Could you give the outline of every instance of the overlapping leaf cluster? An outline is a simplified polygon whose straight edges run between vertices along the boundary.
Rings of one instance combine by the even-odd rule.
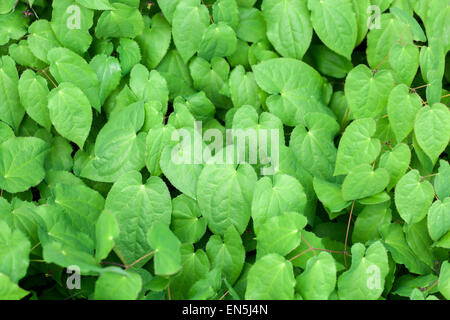
[[[0,299],[450,299],[450,167],[448,161],[450,133],[449,91],[450,0],[159,0],[154,3],[135,0],[3,0],[0,9]],[[183,128],[193,133],[195,120],[203,122],[203,129],[278,129],[281,133],[278,141],[280,161],[273,176],[261,176],[262,164],[179,164],[172,161],[172,133]],[[80,286],[75,282],[78,270],[81,274]]]

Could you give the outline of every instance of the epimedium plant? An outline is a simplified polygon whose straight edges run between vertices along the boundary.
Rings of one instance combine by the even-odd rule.
[[[450,134],[449,58],[450,0],[158,0],[154,3],[135,0],[9,0],[0,2],[0,299],[300,299],[450,299],[450,167],[448,161]],[[270,159],[279,158],[273,174],[263,174],[268,161],[224,163],[204,161],[174,162],[173,153],[182,154],[172,138],[181,128],[192,135],[243,129],[253,130],[258,143],[267,140],[264,129],[280,133],[270,138]],[[235,147],[224,139],[211,158],[217,159]],[[210,151],[218,141],[203,139],[201,147]],[[244,153],[252,152],[249,141]]]

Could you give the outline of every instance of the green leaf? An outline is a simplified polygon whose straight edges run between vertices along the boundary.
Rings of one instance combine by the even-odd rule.
[[[415,93],[409,93],[409,89],[407,85],[403,84],[399,84],[390,92],[387,107],[387,111],[389,122],[396,137],[399,142],[404,140],[414,128],[414,123],[417,113],[422,106],[421,98]]]
[[[154,222],[148,233],[148,239],[150,246],[154,249],[155,253],[154,254],[155,274],[166,276],[174,274],[182,268],[181,263],[180,240],[175,236],[166,223]]]
[[[366,118],[353,121],[346,129],[339,143],[334,174],[335,175],[341,175],[349,173],[355,166],[362,164],[371,164],[377,157],[381,149],[381,144],[379,140],[380,139],[372,138],[376,130],[376,124],[373,119]]]
[[[352,3],[354,11],[356,16],[358,33],[357,32],[357,37],[356,46],[357,46],[363,41],[366,36],[368,29],[368,24],[369,14],[368,10],[370,5],[370,0],[352,0]]]
[[[392,150],[389,150],[382,154],[379,165],[380,168],[385,168],[389,173],[390,179],[387,188],[388,191],[392,189],[406,172],[409,166],[411,158],[411,152],[408,146],[404,143],[400,143],[395,146]]]
[[[89,235],[94,239],[95,231],[95,225],[102,210],[105,202],[103,197],[96,191],[83,185],[73,185],[58,183],[52,189],[52,201],[65,212],[74,228]]]
[[[77,5],[74,0],[61,0],[52,2],[52,14],[51,27],[57,39],[61,44],[62,46],[75,52],[81,55],[85,53],[90,46],[93,39],[89,31],[93,24],[94,12],[91,10],[82,6]]]
[[[444,261],[441,267],[439,278],[438,286],[439,290],[446,299],[450,299],[450,264],[448,261]]]
[[[54,48],[48,52],[48,58],[50,62],[50,71],[57,81],[59,83],[66,82],[70,82],[79,88],[86,96],[89,100],[93,108],[100,112],[101,105],[99,95],[99,82],[95,71],[87,63],[84,59],[75,53],[65,48]]]
[[[11,12],[15,6],[16,2],[15,0],[4,0],[0,5],[0,14],[6,14]]]
[[[258,235],[260,229],[271,219],[281,215],[286,212],[298,212],[303,215],[306,205],[307,197],[301,184],[297,179],[288,175],[279,173],[274,176],[273,179],[266,177],[261,178],[256,184],[254,188],[253,198],[251,206],[251,212],[254,230]]]
[[[245,72],[244,66],[238,65],[240,66],[235,67],[231,73],[229,79],[229,83],[231,99],[233,103],[234,107],[238,108],[244,105],[250,105],[258,109],[261,103],[260,98],[258,92],[258,87],[255,80],[254,74],[251,72]]]
[[[28,31],[30,34],[27,39],[30,49],[35,56],[39,59],[49,64],[48,53],[51,49],[60,47],[61,45],[57,39],[53,31],[50,23],[46,19],[42,19],[36,21],[30,26]]]
[[[268,254],[255,262],[255,263],[250,270],[247,277],[247,287],[245,293],[245,300],[292,300],[294,297],[294,293],[295,281],[292,264],[281,256],[277,254]]]
[[[19,230],[11,230],[5,221],[0,221],[0,273],[9,277],[12,281],[16,283],[26,275],[29,264],[29,257],[31,246],[29,241],[25,235]]]
[[[230,225],[234,225],[240,235],[244,232],[250,219],[251,211],[251,201],[257,178],[256,174],[251,166],[247,164],[240,164],[237,169],[235,165],[207,164],[203,169],[199,178],[197,191],[198,203],[203,216],[208,220],[208,228],[215,234],[224,235]]]
[[[5,14],[0,14],[0,45],[2,46],[6,44],[11,40],[17,40],[26,34],[27,31],[28,21],[20,11],[25,10],[25,5],[19,4],[12,13]],[[17,1],[14,2],[17,3]]]
[[[425,34],[417,21],[410,15],[404,11],[397,7],[391,7],[389,11],[393,14],[400,20],[405,24],[409,25],[411,28],[413,35],[413,39],[417,41],[426,42],[427,38]]]
[[[155,176],[159,176],[162,172],[160,166],[160,160],[162,152],[165,146],[169,144],[171,140],[172,134],[175,129],[171,124],[165,126],[161,125],[149,129],[146,141],[146,156],[145,163],[146,161],[146,166],[150,173]]]
[[[9,125],[17,132],[25,112],[24,109],[20,103],[18,87],[19,77],[14,60],[8,56],[2,56],[0,62],[0,95],[3,97],[0,101],[0,120],[3,121]]]
[[[429,157],[435,164],[439,156],[445,149],[449,143],[450,139],[450,112],[447,106],[439,103],[432,105],[432,107],[428,106],[423,107],[417,114],[414,127],[415,135],[420,146]]]
[[[139,274],[135,273],[128,272],[125,274],[121,274],[110,272],[104,272],[98,279],[95,284],[95,291],[94,295],[96,300],[136,300],[140,291],[142,287],[142,280]]]
[[[197,200],[197,188],[199,177],[202,171],[203,167],[201,160],[196,157],[196,147],[200,143],[201,146],[205,147],[201,142],[201,137],[193,130],[185,131],[182,132],[192,133],[187,138],[183,136],[183,140],[174,146],[166,145],[163,149],[160,160],[160,166],[163,173],[173,186],[183,193],[192,198]]]
[[[105,211],[100,214],[96,226],[96,246],[95,251],[96,261],[99,262],[107,257],[113,248],[114,248],[115,242],[114,240],[118,237],[120,231],[117,220],[113,213],[109,211]]]
[[[182,1],[177,5],[173,15],[173,26],[172,31],[174,43],[184,62],[187,63],[192,56],[196,53],[199,48],[202,41],[202,38],[207,28],[210,23],[208,9],[201,4],[200,0],[185,0],[187,1]]]
[[[177,5],[181,2],[183,2],[180,0],[157,0],[157,2],[162,12],[166,18],[169,23],[172,24],[173,22],[173,15],[176,9]]]
[[[444,160],[440,160],[439,163],[439,168],[437,176],[435,178],[434,183],[434,187],[436,194],[439,199],[443,199],[450,196],[450,184],[448,184],[448,181],[450,181],[450,166],[448,162]]]
[[[161,61],[168,51],[171,40],[171,28],[168,22],[164,18],[159,15],[153,15],[151,22],[151,28],[145,27],[143,33],[136,38],[136,40],[139,44],[140,48],[142,51],[142,61],[146,67],[150,70],[155,68]]]
[[[115,3],[112,5],[115,10],[107,11],[103,12],[98,20],[95,30],[95,34],[97,38],[134,38],[142,34],[144,27],[144,23],[143,18],[139,10],[121,3]]]
[[[97,10],[112,10],[115,8],[110,4],[109,0],[77,0],[75,1],[87,8]]]
[[[301,166],[310,172],[314,176],[327,180],[333,180],[333,173],[336,160],[337,150],[334,143],[334,137],[339,131],[339,126],[335,120],[328,115],[319,113],[309,113],[304,117],[306,128],[300,124],[292,131],[289,143],[289,147],[293,150]]]
[[[39,184],[43,179],[45,175],[44,166],[44,161],[50,146],[41,139],[30,137],[20,137],[9,139],[0,145],[0,159],[3,159],[0,163],[0,188],[12,193],[23,192],[30,188]]]
[[[308,7],[311,11],[311,20],[315,31],[324,44],[332,50],[350,60],[352,52],[356,44],[358,33],[357,21],[353,6],[350,0],[308,0]]]
[[[65,82],[50,92],[48,96],[48,108],[51,121],[58,133],[77,144],[82,149],[86,139],[90,132],[92,121],[92,110],[88,99],[81,90],[70,82]]]
[[[170,287],[171,291],[172,299],[186,299],[190,289],[197,281],[205,276],[210,269],[210,263],[206,254],[203,250],[200,249],[194,252],[194,247],[190,244],[186,244],[181,246],[182,262],[182,271],[171,279]]]
[[[448,232],[450,231],[450,198],[448,197],[443,200],[439,200],[435,201],[428,211],[427,220],[428,230],[429,234],[434,241],[438,240]]]
[[[343,57],[332,51],[327,47],[323,45],[312,45],[308,51],[307,58],[311,58],[314,63],[313,66],[319,71],[323,74],[336,78],[345,78],[348,72],[353,69],[353,64],[347,59]]]
[[[434,197],[434,193],[432,185],[427,181],[422,180],[417,170],[412,170],[402,177],[396,186],[395,191],[395,203],[401,217],[409,224],[414,224],[422,220],[426,215]]]
[[[365,65],[359,65],[349,72],[349,73],[345,83],[345,92],[349,107],[355,119],[370,117],[374,118],[384,111],[387,104],[390,91],[394,88],[394,80],[391,73],[389,71],[383,70],[373,74],[371,70]]]
[[[367,249],[360,243],[354,244],[351,249],[352,257],[352,264],[349,270],[340,275],[338,279],[338,294],[340,299],[347,300],[375,300],[379,298],[383,292],[386,276],[389,270],[387,253],[381,242],[377,241],[370,245]]]
[[[306,1],[288,0],[279,1],[275,0],[264,0],[262,4],[262,10],[267,26],[267,37],[274,47],[283,57],[287,57],[301,59],[305,53],[309,46],[312,38],[312,26],[310,20],[310,14],[306,5]]]
[[[343,199],[347,201],[365,198],[381,192],[385,189],[389,182],[390,177],[388,171],[382,167],[375,170],[368,164],[361,164],[351,169],[344,181],[342,187],[342,191]]]
[[[121,67],[118,60],[114,57],[109,57],[103,54],[101,55],[97,55],[90,61],[90,65],[96,73],[99,83],[99,89],[100,101],[102,105],[103,105],[108,96],[118,87],[122,74]]]
[[[280,215],[274,216],[266,220],[259,228],[257,235],[257,257],[262,257],[270,253],[275,253],[284,256],[296,248],[300,243],[301,239],[301,235],[300,231],[306,226],[307,220],[305,216],[296,212],[288,212],[284,211]]]
[[[30,293],[29,292],[22,289],[9,278],[5,275],[1,273],[0,274],[0,300],[19,300],[28,295]]]
[[[49,92],[46,80],[32,71],[27,69],[21,76],[18,85],[20,101],[27,113],[30,117],[49,131],[51,127],[51,123],[47,106],[48,102],[47,96]]]
[[[362,211],[358,213],[355,223],[352,235],[352,239],[353,243],[366,243],[371,240],[377,240],[381,239],[380,232],[381,227],[385,225],[390,223],[392,216],[391,211],[389,208],[389,202],[378,204],[365,206]]]
[[[260,41],[266,39],[266,23],[262,12],[256,8],[248,7],[239,7],[239,24],[236,31],[237,37],[243,41],[255,43]]]
[[[172,206],[173,208],[171,225],[174,233],[181,241],[183,243],[195,243],[199,241],[206,232],[207,222],[205,218],[201,216],[200,208],[195,200],[183,194],[182,194],[172,200]]]
[[[266,99],[266,103],[270,111],[279,118],[287,125],[294,126],[303,122],[303,117],[310,112],[319,112],[323,110],[321,103],[322,97],[323,81],[319,73],[308,65],[301,61],[289,58],[278,58],[276,59],[270,59],[253,66],[253,70],[257,84],[263,90],[271,95]]]
[[[162,74],[167,82],[169,88],[170,94],[170,98],[172,99],[180,95],[184,95],[193,94],[194,92],[192,88],[192,79],[187,66],[183,61],[181,56],[178,51],[173,49],[174,50],[170,50],[158,66],[156,70]]]
[[[130,105],[115,114],[103,127],[98,134],[95,143],[95,157],[87,163],[81,172],[81,176],[86,177],[92,180],[104,182],[114,182],[123,174],[132,170],[141,170],[145,164],[145,145],[146,133],[137,133],[142,126],[144,121],[144,110],[142,101]]]
[[[313,184],[315,193],[324,206],[333,213],[338,213],[350,205],[351,201],[345,201],[342,194],[341,189],[341,185],[323,180],[317,177],[314,177]],[[332,216],[329,217],[332,219]]]
[[[428,220],[424,219],[419,222],[412,225],[405,225],[404,230],[407,242],[409,246],[417,256],[420,260],[432,268],[435,264],[436,258],[431,250],[431,246],[433,243],[432,239],[429,237],[427,227],[427,221]]]
[[[145,255],[151,252],[152,248],[148,242],[147,237],[147,233],[155,222],[161,222],[169,226],[172,208],[169,191],[163,181],[157,177],[151,177],[142,185],[142,178],[139,172],[134,171],[124,174],[116,181],[108,194],[105,204],[105,210],[112,212],[116,217],[120,231],[119,235],[116,239],[117,250],[120,250],[126,263],[130,264]]]
[[[370,68],[376,71],[384,69],[389,69],[389,65],[386,60],[390,52],[391,48],[401,40],[401,44],[412,44],[412,33],[409,27],[403,23],[392,14],[382,14],[380,18],[380,24],[379,28],[375,27],[370,30],[367,36],[367,49],[366,51],[368,64]]]
[[[381,226],[380,233],[383,239],[383,243],[388,251],[391,253],[392,257],[396,263],[400,264],[404,264],[409,271],[416,274],[426,274],[430,272],[430,268],[418,258],[415,254],[411,249],[406,241],[405,236],[400,225],[396,223],[392,223]]]
[[[122,76],[128,74],[135,64],[139,63],[141,60],[141,50],[137,42],[131,39],[127,38],[120,38],[118,47],[116,50],[119,55],[120,67],[122,72]]]
[[[389,64],[392,69],[392,74],[394,79],[396,83],[403,83],[410,86],[414,79],[416,75],[419,65],[419,50],[417,46],[413,44],[401,44],[399,43],[392,46],[389,55]]]
[[[235,52],[237,45],[237,40],[236,35],[233,29],[225,23],[220,22],[218,23],[209,25],[205,31],[201,40],[198,50],[198,55],[206,60],[210,60],[215,57],[224,57],[231,56]]]
[[[319,255],[308,260],[306,268],[296,279],[296,290],[304,299],[311,300],[327,300],[335,288],[336,284],[336,264],[331,254],[322,251]]]
[[[213,5],[213,19],[216,23],[221,22],[225,23],[231,27],[232,27],[235,31],[239,23],[239,9],[236,0],[217,0]]]
[[[206,252],[213,268],[218,268],[223,274],[230,284],[234,284],[241,273],[245,259],[245,249],[240,236],[235,227],[231,226],[225,232],[223,239],[217,235],[212,235],[206,245]]]

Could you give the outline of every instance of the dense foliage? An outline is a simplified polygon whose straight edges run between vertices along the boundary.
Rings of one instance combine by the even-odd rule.
[[[448,162],[450,131],[449,90],[450,0],[159,0],[154,3],[134,0],[1,0],[0,13],[0,299],[450,299],[450,166]],[[256,162],[219,164],[212,161],[176,162],[173,155],[188,152],[172,138],[181,129],[196,136],[209,132],[227,133],[227,129],[252,129],[261,144],[265,130],[278,131],[279,136],[268,141],[272,151]],[[213,160],[235,149],[235,144],[203,137],[202,149],[211,150]],[[275,174],[262,173],[275,163]],[[246,156],[252,152],[249,141],[244,149]],[[219,141],[226,147],[214,149]]]

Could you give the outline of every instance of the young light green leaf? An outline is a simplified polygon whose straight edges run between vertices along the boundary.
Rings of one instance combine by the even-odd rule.
[[[342,191],[343,199],[347,201],[365,198],[376,194],[384,190],[388,184],[390,177],[388,171],[382,167],[375,170],[368,164],[361,164],[351,169],[344,181],[342,187]]]
[[[0,273],[0,300],[19,300],[28,295],[29,293],[30,292],[24,290],[21,288],[9,278],[9,277],[2,273]]]
[[[0,120],[3,121],[9,125],[17,132],[25,112],[25,111],[20,103],[18,87],[19,77],[14,60],[8,56],[2,56],[0,60],[0,95],[3,97],[0,100]]]
[[[142,178],[140,172],[132,171],[123,175],[116,181],[108,194],[105,204],[105,210],[112,212],[115,216],[117,220],[120,232],[116,240],[117,250],[120,250],[126,263],[130,264],[145,255],[151,252],[152,248],[148,242],[147,237],[148,231],[156,221],[169,225],[172,208],[169,192],[164,182],[159,177],[150,177],[145,184],[142,184]]]
[[[276,253],[282,256],[286,255],[300,245],[301,235],[300,231],[306,226],[307,220],[305,216],[296,212],[288,212],[284,211],[280,215],[274,216],[266,220],[259,228],[257,235],[257,257],[262,257],[270,253]]]
[[[450,198],[448,197],[443,200],[438,200],[433,203],[428,212],[427,218],[428,224],[428,231],[431,237],[434,241],[438,240],[448,232],[450,231]]]
[[[303,215],[307,198],[302,185],[297,179],[286,174],[280,174],[275,175],[272,180],[268,177],[261,178],[256,184],[254,188],[253,199],[251,205],[251,212],[253,224],[256,234],[258,234],[261,227],[266,224],[270,219],[281,215],[285,212],[297,212]]]
[[[49,51],[48,55],[48,59],[50,62],[50,71],[57,81],[59,83],[66,82],[70,82],[79,88],[86,96],[89,100],[93,108],[100,112],[101,106],[99,92],[99,82],[95,72],[82,57],[73,52],[68,49],[59,47],[60,48],[55,48]]]
[[[311,300],[328,300],[331,293],[335,288],[336,284],[336,264],[331,254],[327,252],[322,252],[318,255],[308,260],[306,268],[296,279],[296,291],[301,294],[304,299]]]
[[[0,170],[0,188],[12,193],[23,192],[30,188],[39,184],[43,179],[45,175],[44,166],[44,161],[49,149],[49,145],[41,139],[30,137],[20,137],[9,139],[0,145]]]
[[[127,272],[126,274],[122,274],[111,272],[103,272],[95,283],[95,291],[94,295],[96,300],[136,300],[140,291],[142,287],[142,280],[139,274],[135,273]]]
[[[370,164],[376,159],[381,149],[381,144],[379,140],[380,139],[372,138],[376,130],[376,124],[374,120],[369,118],[354,120],[346,129],[339,143],[334,174],[335,175],[341,175],[349,173],[351,169],[360,164]]]
[[[29,264],[29,258],[31,246],[29,241],[25,235],[19,230],[11,230],[9,226],[4,221],[0,221],[0,273],[9,277],[12,281],[16,283],[26,275]]]
[[[415,93],[409,93],[409,89],[407,85],[403,84],[399,84],[390,92],[387,107],[387,111],[389,122],[396,137],[399,142],[404,140],[414,128],[414,123],[417,113],[422,106],[421,98]]]
[[[436,163],[438,157],[445,149],[449,143],[450,139],[450,110],[444,104],[436,103],[432,107],[428,106],[423,107],[417,114],[414,127],[414,130],[417,141],[425,153],[429,156],[433,163]]]
[[[219,235],[223,235],[230,225],[234,225],[240,234],[244,232],[250,219],[251,211],[251,201],[257,178],[256,173],[250,165],[241,163],[237,169],[235,165],[207,164],[203,169],[199,178],[197,191],[198,203],[202,213],[208,221],[208,226],[210,230]]]
[[[103,12],[98,20],[95,30],[95,34],[97,38],[113,38],[111,37],[120,38],[134,38],[142,34],[144,27],[143,17],[138,9],[121,3],[113,3],[114,10],[106,11]]]
[[[51,127],[51,123],[47,106],[48,102],[47,96],[49,92],[46,80],[32,71],[27,69],[21,76],[18,85],[19,95],[21,103],[30,117],[49,131]]]
[[[230,226],[225,233],[223,239],[220,236],[216,235],[211,236],[206,246],[206,250],[208,257],[210,260],[213,268],[217,268],[222,271],[223,274],[230,284],[234,284],[241,273],[245,259],[245,250],[240,235],[234,227]]]
[[[422,220],[426,215],[434,197],[433,187],[427,180],[423,181],[420,176],[419,172],[416,170],[412,170],[402,177],[396,186],[395,191],[395,203],[401,217],[409,224],[413,224]]]
[[[172,31],[174,43],[184,62],[186,64],[199,48],[202,41],[202,38],[207,28],[210,23],[208,10],[205,6],[201,5],[200,0],[188,0],[184,1],[181,1],[176,7],[173,17],[173,26]]]
[[[255,262],[255,263],[250,270],[247,277],[247,287],[245,293],[245,300],[292,300],[294,296],[295,279],[294,277],[292,264],[281,256],[277,254],[268,254]]]
[[[355,46],[358,34],[357,20],[352,4],[350,0],[308,0],[308,7],[311,11],[311,20],[315,31],[324,44],[332,50],[350,60],[351,58],[351,54]]]
[[[99,87],[100,101],[102,105],[103,105],[107,97],[116,89],[119,84],[122,74],[121,67],[118,60],[114,57],[109,57],[103,54],[101,55],[97,55],[90,61],[90,65],[96,73],[99,83]]]
[[[220,22],[218,23],[209,25],[205,31],[201,40],[198,50],[198,55],[206,60],[210,60],[215,57],[227,57],[231,55],[235,52],[237,45],[237,40],[236,35],[233,29],[225,23]]]
[[[158,14],[156,14],[152,17],[151,24],[151,28],[145,26],[143,33],[136,38],[142,52],[142,62],[149,70],[154,69],[161,61],[167,52],[171,41],[171,28],[166,19]],[[177,2],[174,0],[173,3]]]
[[[171,225],[174,233],[180,239],[182,243],[195,243],[199,241],[206,232],[207,222],[205,218],[201,216],[200,208],[195,200],[183,194],[182,194],[172,200],[172,206],[173,208]]]
[[[352,255],[352,264],[350,269],[339,276],[338,281],[338,294],[340,299],[349,300],[375,300],[379,298],[383,292],[386,275],[389,271],[387,252],[382,243],[378,241],[370,245],[367,249],[360,243],[354,244],[351,249]]]
[[[148,233],[148,242],[155,252],[154,255],[154,267],[156,275],[168,276],[174,274],[180,270],[182,266],[181,265],[180,240],[175,236],[166,223],[154,222]]]
[[[390,179],[387,188],[388,191],[392,189],[406,172],[408,169],[411,159],[411,152],[408,146],[404,143],[400,143],[395,146],[392,150],[389,150],[382,154],[379,165],[380,168],[385,168],[389,173]]]
[[[391,73],[385,70],[380,71],[374,74],[366,65],[359,65],[349,72],[349,73],[345,83],[345,92],[349,107],[355,119],[370,117],[374,118],[384,111],[387,104],[390,91],[394,88],[394,80]]]
[[[51,121],[58,133],[69,140],[74,142],[82,149],[86,139],[90,131],[93,117],[91,107],[88,99],[81,90],[70,82],[66,82],[61,84],[58,88],[53,89],[48,96],[48,108]]]
[[[302,58],[309,46],[312,38],[312,26],[310,20],[310,14],[306,5],[306,1],[290,0],[279,1],[275,0],[264,0],[261,7],[267,26],[267,36],[269,40],[280,54],[285,57],[300,59]]]

